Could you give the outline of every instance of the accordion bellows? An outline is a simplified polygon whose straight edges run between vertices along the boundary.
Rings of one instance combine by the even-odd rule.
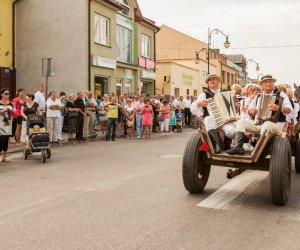
[[[235,106],[235,102],[232,95],[230,91],[224,91],[226,92],[222,92],[218,93],[212,98],[207,99],[208,103],[207,109],[209,114],[213,119],[217,128],[221,127],[228,122],[237,120],[239,117],[237,113],[236,112]]]
[[[265,121],[267,121],[278,122],[281,110],[283,99],[281,96],[269,94],[262,94],[257,97],[257,107],[256,107],[258,111],[255,117],[255,124],[261,124]],[[269,109],[269,105],[271,104],[276,104],[280,106],[280,109],[277,111],[270,111]]]

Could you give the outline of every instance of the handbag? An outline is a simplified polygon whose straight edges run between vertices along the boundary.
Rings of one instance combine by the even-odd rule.
[[[162,114],[159,114],[157,118],[158,121],[160,122],[164,121],[164,118]]]
[[[68,112],[68,117],[70,118],[77,117],[78,116],[78,112]]]
[[[130,120],[127,121],[127,126],[129,127],[133,127],[134,125],[134,119]]]
[[[105,109],[101,109],[99,112],[100,117],[101,116],[105,116],[107,111]]]

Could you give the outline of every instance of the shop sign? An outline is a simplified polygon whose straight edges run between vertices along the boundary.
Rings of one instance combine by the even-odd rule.
[[[154,70],[155,68],[155,62],[149,59],[146,59],[146,69],[150,69]]]
[[[155,80],[156,78],[156,73],[154,71],[142,70],[141,73],[141,78],[146,79]]]
[[[138,66],[145,68],[146,68],[146,58],[138,58]]]
[[[149,59],[145,58],[138,58],[138,66],[148,69],[154,70],[155,68],[155,62]]]
[[[193,79],[193,75],[189,75],[189,74],[182,73],[183,84],[186,85],[191,86],[193,82],[194,78]]]
[[[103,67],[105,68],[116,69],[116,60],[111,59],[99,56],[93,55],[92,56],[92,65],[95,66]]]

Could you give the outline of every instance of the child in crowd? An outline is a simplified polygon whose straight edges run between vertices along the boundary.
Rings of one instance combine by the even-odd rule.
[[[176,108],[173,106],[171,106],[170,116],[169,125],[169,130],[172,132],[174,132],[174,129],[176,125],[176,116],[175,112]]]
[[[181,133],[182,130],[184,115],[182,112],[182,109],[179,109],[177,114],[176,115],[176,121],[177,131],[180,131]]]

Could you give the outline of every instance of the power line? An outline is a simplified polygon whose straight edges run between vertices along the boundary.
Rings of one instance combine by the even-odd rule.
[[[235,50],[236,49],[272,49],[283,48],[287,48],[300,47],[300,45],[277,45],[273,46],[258,46],[246,47],[232,48],[228,48],[225,50],[231,49]],[[165,50],[169,49],[167,50],[178,50],[178,48],[174,48],[170,47],[168,48],[156,48],[158,49]],[[182,50],[184,49],[189,50],[192,48],[182,48],[183,47],[179,48]]]
[[[248,47],[232,48],[227,48],[230,49],[263,49],[267,48],[265,49],[281,48],[287,48],[300,47],[300,45],[278,45],[276,46],[258,46]]]

